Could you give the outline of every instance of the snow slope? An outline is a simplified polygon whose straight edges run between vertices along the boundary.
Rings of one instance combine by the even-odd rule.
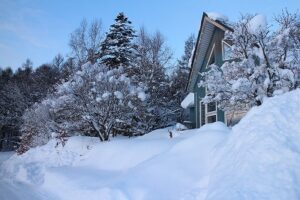
[[[274,97],[269,99],[260,107],[253,108],[242,120],[239,124],[234,127],[226,144],[220,151],[222,155],[211,175],[207,198],[208,200],[215,199],[229,200],[240,199],[300,199],[300,89],[283,95]]]
[[[57,199],[97,199],[112,200],[189,199],[217,200],[254,199],[300,199],[300,121],[300,89],[274,98],[266,99],[262,106],[253,108],[239,124],[230,129],[220,122],[207,125],[199,129],[182,131],[176,131],[170,128],[157,130],[139,138],[130,138],[118,137],[107,143],[100,143],[97,138],[81,137],[71,137],[65,147],[57,146],[54,140],[44,146],[35,148],[20,156],[14,155],[1,165],[0,172],[0,199],[9,199],[12,190],[17,191],[17,195],[21,196],[30,190],[33,197],[23,196],[23,199],[42,199],[46,197]],[[173,138],[169,138],[169,130],[173,131]]]

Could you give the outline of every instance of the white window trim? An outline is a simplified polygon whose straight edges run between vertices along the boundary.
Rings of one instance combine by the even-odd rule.
[[[198,127],[197,124],[199,121],[198,120],[198,116],[202,113],[199,113],[199,108],[198,110],[197,107],[198,98],[196,96],[197,103],[196,101],[195,107],[195,111],[194,109],[196,116],[196,128],[199,127],[201,127],[201,123],[200,122]],[[200,103],[199,107],[200,109],[201,104]],[[197,95],[196,92],[195,95]]]
[[[205,124],[209,123],[208,122],[207,118],[211,116],[215,116],[214,115],[216,116],[216,121],[218,121],[217,105],[217,102],[216,104],[216,109],[215,111],[207,112],[207,105],[209,104],[204,104],[205,106]],[[202,126],[201,121],[202,123],[202,109],[201,111],[202,107],[201,104],[203,103],[202,99],[199,104],[199,126],[200,124],[199,128],[200,127]]]
[[[226,41],[222,40],[222,60],[225,61],[232,60],[230,59],[225,59],[224,50],[224,44],[230,47],[230,49],[232,45],[228,44]]]
[[[209,93],[208,92],[208,90],[206,86],[205,88],[205,94]],[[216,110],[215,111],[207,112],[208,113],[216,112],[217,110],[217,103],[216,105]],[[206,103],[206,105],[207,105],[207,104]]]
[[[202,117],[201,116],[201,107],[202,101],[199,101],[199,110],[198,108],[199,112],[198,110],[199,114],[198,117],[199,115],[199,127],[201,127],[202,126],[201,121]]]
[[[212,54],[214,53],[215,43],[214,43],[211,51],[209,55],[208,62],[206,64],[206,68],[208,68]]]
[[[203,125],[201,124],[202,120],[202,105],[203,101],[201,99],[199,106],[200,104],[199,109],[199,126],[200,124],[199,128],[200,127]],[[205,118],[206,116],[206,109],[205,111]],[[206,121],[205,119],[205,123],[206,125]]]

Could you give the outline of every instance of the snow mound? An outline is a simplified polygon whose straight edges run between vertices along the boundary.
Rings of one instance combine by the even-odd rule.
[[[194,93],[189,93],[184,99],[181,103],[181,107],[185,109],[194,105]]]
[[[189,129],[184,125],[180,123],[176,123],[175,127],[176,131],[181,131]]]
[[[299,102],[300,98],[300,89],[283,95],[274,97],[266,100],[262,106],[253,108],[242,120],[239,124],[234,127],[230,136],[224,147],[220,149],[220,159],[211,173],[206,200],[214,200],[267,199],[299,199],[300,195],[300,106]]]
[[[113,138],[110,142],[102,143],[96,138],[78,136],[70,138],[64,147],[52,140],[46,145],[34,148],[20,156],[14,155],[0,165],[0,184],[13,186],[9,191],[16,191],[14,183],[8,184],[4,180],[8,179],[34,186],[36,192],[46,191],[45,198],[55,195],[56,199],[73,200],[89,198],[90,199],[146,200],[150,199],[221,200],[284,199],[295,200],[299,199],[300,193],[300,89],[271,98],[266,99],[262,106],[252,108],[249,112],[237,125],[230,129],[220,122],[205,125],[199,129],[176,131],[176,127],[172,127],[156,130],[144,136],[130,139],[123,137]],[[0,200],[10,194],[7,187],[0,189]],[[27,188],[17,188],[19,193],[25,192],[30,193]],[[175,137],[169,138],[170,130]]]
[[[248,26],[250,33],[255,34],[257,34],[265,29],[267,25],[267,21],[266,16],[260,14],[255,16],[248,22]]]
[[[221,22],[226,22],[228,21],[228,17],[222,14],[214,12],[208,12],[206,13],[209,18],[216,21],[217,20]]]

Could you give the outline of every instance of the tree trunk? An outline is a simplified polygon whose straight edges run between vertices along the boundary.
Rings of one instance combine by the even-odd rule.
[[[98,125],[93,121],[94,122],[91,122],[92,125],[94,129],[98,134],[100,141],[102,142],[106,140],[107,140],[103,134],[102,134]]]

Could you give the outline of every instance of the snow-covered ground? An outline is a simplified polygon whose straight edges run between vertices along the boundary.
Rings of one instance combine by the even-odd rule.
[[[65,147],[58,145],[53,140],[44,146],[35,148],[20,156],[14,155],[2,163],[0,170],[0,199],[92,199],[116,200],[129,199],[137,200],[148,199],[201,199],[205,200],[220,199],[224,200],[257,199],[300,199],[300,89],[292,92],[266,100],[262,106],[253,108],[240,123],[231,129],[219,122],[207,125],[199,129],[182,131],[173,131],[173,138],[169,138],[168,128],[154,131],[144,136],[130,139],[122,137],[114,138],[111,142],[100,143],[97,138],[83,137],[71,137]],[[1,152],[0,157],[5,156]]]

